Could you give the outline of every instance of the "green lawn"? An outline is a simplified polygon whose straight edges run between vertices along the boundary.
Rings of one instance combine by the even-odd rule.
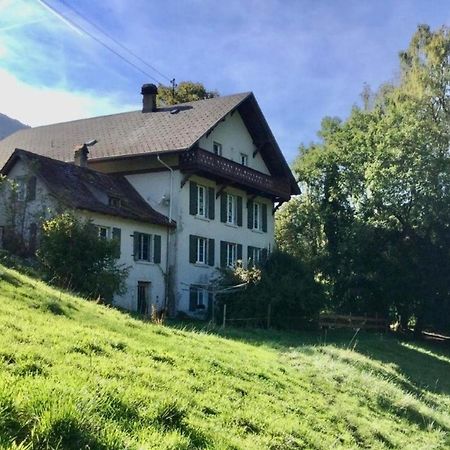
[[[153,448],[176,449],[331,449],[335,448],[438,449],[450,448],[450,352],[443,347],[403,342],[388,336],[359,333],[349,346],[353,333],[328,333],[326,340],[318,333],[290,333],[244,330],[209,331],[173,324],[165,326],[149,324],[115,310],[75,298],[0,266],[0,448],[67,449],[142,449]]]

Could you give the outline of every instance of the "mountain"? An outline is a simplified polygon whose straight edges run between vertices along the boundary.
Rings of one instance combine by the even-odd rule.
[[[6,115],[0,113],[0,140],[13,133],[21,129],[25,128],[29,128],[29,126],[24,124],[17,120],[11,118]]]

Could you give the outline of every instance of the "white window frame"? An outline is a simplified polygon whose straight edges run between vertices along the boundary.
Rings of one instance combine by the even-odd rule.
[[[227,212],[226,216],[227,220],[226,223],[230,225],[236,225],[237,223],[237,198],[235,195],[231,194],[225,194],[227,195],[226,202]]]
[[[216,141],[213,141],[213,153],[218,156],[222,156],[222,144]]]
[[[98,237],[102,239],[109,240],[111,239],[111,228],[107,226],[100,225],[96,225],[98,234]],[[104,235],[102,237],[102,231],[104,231]]]
[[[207,218],[208,216],[208,202],[207,195],[208,191],[206,186],[201,185],[197,185],[197,215],[198,217]]]
[[[208,239],[206,238],[198,237],[197,240],[196,260],[196,264],[201,264],[203,265],[207,264],[208,254]]]
[[[237,244],[233,243],[227,243],[226,250],[226,266],[230,268],[232,268],[236,265],[237,259]]]
[[[239,154],[241,155],[241,164],[244,166],[248,166],[248,155],[244,153]]]
[[[257,231],[262,231],[262,206],[259,202],[254,202],[253,205],[253,229]]]
[[[143,233],[139,232],[138,235],[139,242],[138,245],[138,254],[136,259],[139,261],[150,262],[154,261],[153,260],[153,235],[151,234]],[[144,243],[145,237],[148,237],[148,245],[147,249],[148,253],[148,260],[147,258],[143,258],[145,245]]]
[[[253,247],[252,250],[252,255],[248,255],[250,256],[251,263],[255,265],[260,264],[262,256],[262,249],[257,247]]]

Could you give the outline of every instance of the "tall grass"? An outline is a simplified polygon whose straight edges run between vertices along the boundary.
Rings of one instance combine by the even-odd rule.
[[[127,314],[68,295],[11,270],[0,268],[0,448],[9,449],[294,449],[368,448],[381,449],[450,449],[450,355],[446,349],[401,342],[387,336],[359,334],[347,349],[353,333],[328,333],[326,345],[319,333],[300,334],[249,330],[203,330],[174,324],[165,326],[143,322]]]

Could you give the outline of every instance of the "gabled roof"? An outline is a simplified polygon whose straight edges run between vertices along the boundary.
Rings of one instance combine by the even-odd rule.
[[[32,153],[21,149],[16,149],[0,172],[6,176],[19,159],[29,164],[30,170],[44,183],[51,194],[66,207],[83,210],[166,226],[174,226],[174,223],[170,224],[168,218],[153,209],[139,194],[123,176],[106,174]],[[113,206],[109,204],[109,198],[119,199],[119,206]]]
[[[152,153],[178,152],[189,149],[196,145],[201,138],[208,133],[230,113],[236,110],[239,111],[254,141],[271,173],[276,176],[284,176],[291,180],[293,194],[299,193],[297,185],[288,166],[252,93],[238,94],[196,101],[159,109],[154,112],[135,111],[85,119],[21,130],[0,141],[0,167],[5,163],[15,148],[24,148],[41,155],[67,162],[73,161],[73,148],[95,138],[99,142],[90,149],[89,161],[129,157]]]

